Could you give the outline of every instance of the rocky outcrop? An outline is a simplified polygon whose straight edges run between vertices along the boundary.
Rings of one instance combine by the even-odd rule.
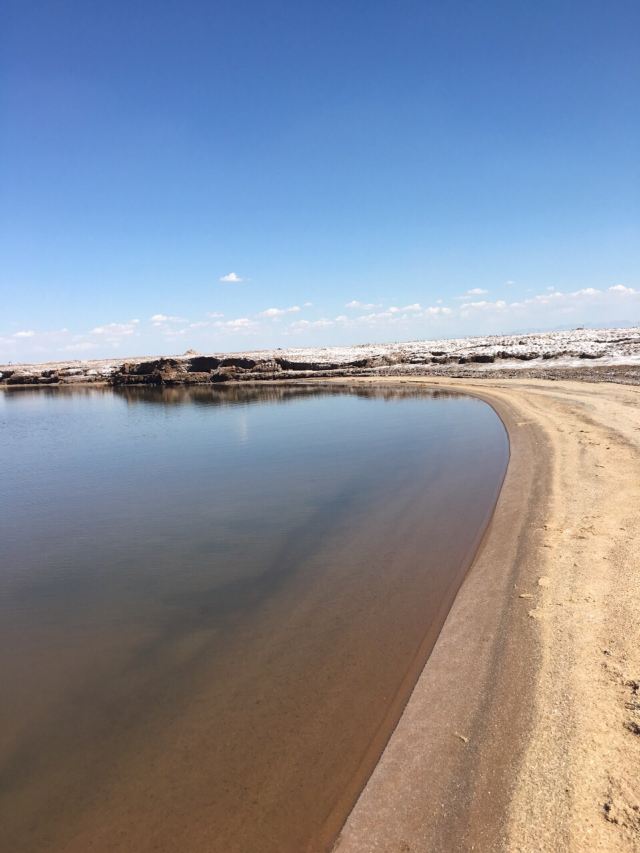
[[[331,376],[425,374],[451,376],[487,375],[499,369],[504,377],[512,370],[522,377],[524,370],[552,375],[562,368],[596,371],[596,367],[618,368],[628,364],[632,371],[640,370],[640,329],[584,330],[513,336],[506,335],[433,341],[415,341],[404,343],[311,349],[281,349],[233,354],[220,353],[204,355],[189,350],[180,356],[42,364],[0,365],[0,386],[66,385],[96,383],[119,386],[150,385],[160,386],[199,385],[270,380],[293,380]]]
[[[17,371],[13,371],[7,377],[3,375],[2,382],[10,386],[35,385],[46,385],[56,383],[60,381],[58,376],[55,371],[44,371],[40,373],[28,373]]]
[[[496,356],[489,354],[473,353],[467,356],[459,358],[458,361],[459,364],[474,363],[491,363],[495,362]]]
[[[221,363],[221,359],[213,356],[196,356],[189,359],[187,370],[190,373],[207,373],[217,369]]]

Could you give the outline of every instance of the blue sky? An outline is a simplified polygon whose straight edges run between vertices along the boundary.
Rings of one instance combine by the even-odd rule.
[[[89,2],[9,0],[3,5],[0,52],[0,361],[289,346],[385,341],[640,321],[640,5],[634,0],[610,2],[317,2]]]

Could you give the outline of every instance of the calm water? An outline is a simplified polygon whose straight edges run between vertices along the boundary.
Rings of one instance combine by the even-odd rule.
[[[502,423],[487,405],[471,398],[404,391],[321,391],[307,387],[260,388],[15,391],[0,396],[0,848],[15,853],[40,851],[282,853],[320,850],[340,825],[388,735],[437,634],[492,511],[508,459],[508,443]]]

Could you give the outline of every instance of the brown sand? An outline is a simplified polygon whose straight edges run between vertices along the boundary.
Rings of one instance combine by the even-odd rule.
[[[492,525],[393,736],[336,842],[337,853],[417,853],[421,851],[640,851],[640,463],[640,390],[631,386],[505,379],[471,381],[406,379],[477,394],[495,406],[510,432],[512,458]]]

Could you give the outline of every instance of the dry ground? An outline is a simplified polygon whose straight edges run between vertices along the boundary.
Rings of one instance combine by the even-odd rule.
[[[424,851],[640,851],[640,388],[620,385],[524,380],[449,381],[422,380],[427,386],[454,386],[480,395],[495,406],[508,427],[512,446],[510,469],[489,533],[396,730],[335,846],[340,853],[416,853]]]

